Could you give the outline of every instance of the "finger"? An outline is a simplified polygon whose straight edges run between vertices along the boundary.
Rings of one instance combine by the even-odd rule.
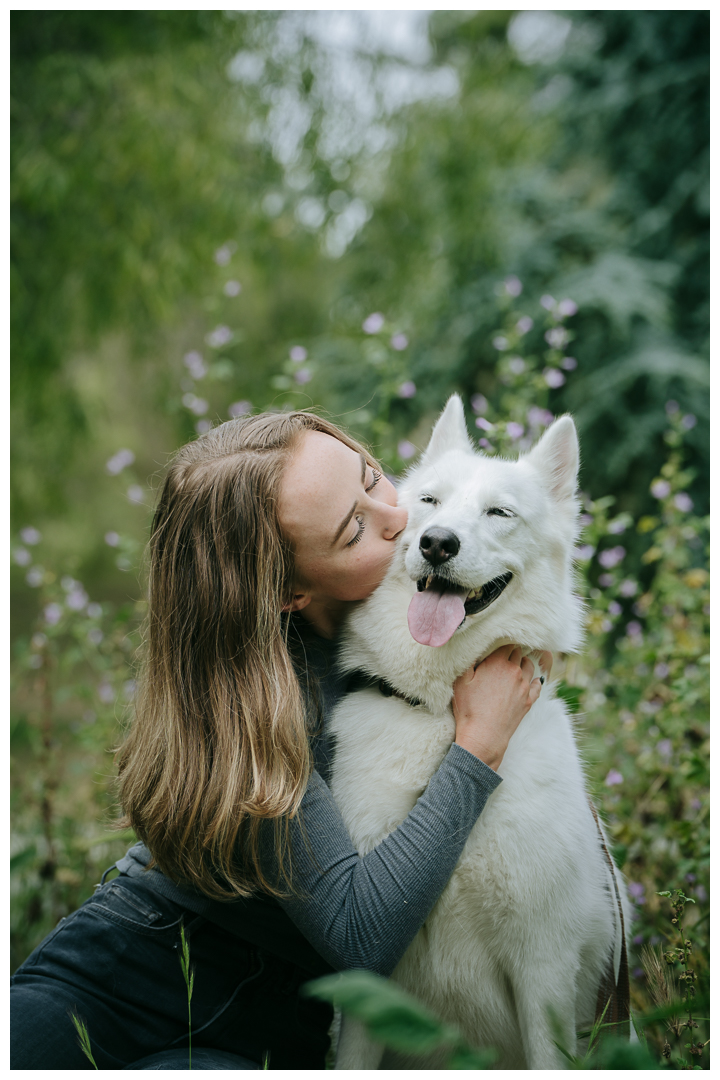
[[[510,662],[520,665],[522,664],[522,648],[518,645],[512,646],[512,651],[508,658]]]
[[[553,654],[549,651],[543,651],[540,655],[538,661],[539,665],[546,677],[549,677],[552,669],[553,661]]]
[[[512,643],[500,646],[485,659],[490,659],[490,657],[501,657],[508,660],[511,654],[518,646]]]
[[[542,683],[539,677],[531,682],[528,694],[529,709],[537,700],[542,690]]]
[[[532,660],[527,655],[521,659],[520,668],[524,675],[528,676],[528,680],[530,683],[535,670],[535,666]]]

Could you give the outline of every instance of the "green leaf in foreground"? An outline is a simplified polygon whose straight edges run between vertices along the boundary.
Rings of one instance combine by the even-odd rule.
[[[77,1014],[70,1012],[70,1016],[78,1035],[78,1042],[82,1051],[96,1070],[99,1069],[92,1054],[90,1041],[86,1026]]]
[[[440,1047],[455,1050],[449,1062],[449,1068],[487,1068],[497,1056],[491,1051],[478,1052],[467,1047],[456,1028],[443,1022],[412,996],[392,982],[366,971],[351,971],[321,978],[306,985],[303,992],[332,1003],[346,1014],[362,1022],[371,1038],[395,1050],[417,1054],[423,1054]]]

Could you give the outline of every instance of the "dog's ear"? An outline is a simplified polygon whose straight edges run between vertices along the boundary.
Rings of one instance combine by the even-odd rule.
[[[579,462],[579,448],[575,425],[571,416],[565,414],[552,424],[533,448],[523,459],[540,473],[546,486],[557,501],[562,502],[572,499],[576,491]]]
[[[463,407],[459,395],[453,394],[449,399],[443,412],[435,424],[429,443],[424,452],[422,461],[431,460],[450,450],[469,450],[474,453],[474,449],[467,434]]]

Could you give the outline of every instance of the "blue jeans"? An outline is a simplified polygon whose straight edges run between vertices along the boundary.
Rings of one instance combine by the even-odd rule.
[[[80,1048],[70,1014],[75,1012],[86,1025],[98,1069],[153,1068],[187,1068],[188,1028],[187,990],[180,966],[180,924],[184,924],[195,979],[191,1005],[193,1067],[202,1069],[261,1068],[267,1053],[270,1069],[324,1069],[332,1010],[326,1004],[298,996],[301,985],[312,977],[293,964],[262,951],[149,889],[143,881],[123,875],[99,887],[93,896],[57,926],[18,969],[11,981],[11,1069],[93,1069]],[[172,1050],[160,1060],[141,1061]]]

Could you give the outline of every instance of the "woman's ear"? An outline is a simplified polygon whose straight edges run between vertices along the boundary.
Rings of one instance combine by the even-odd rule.
[[[282,612],[290,612],[299,611],[306,607],[310,602],[312,598],[309,593],[298,593],[293,595],[292,600],[283,605],[281,609]]]

